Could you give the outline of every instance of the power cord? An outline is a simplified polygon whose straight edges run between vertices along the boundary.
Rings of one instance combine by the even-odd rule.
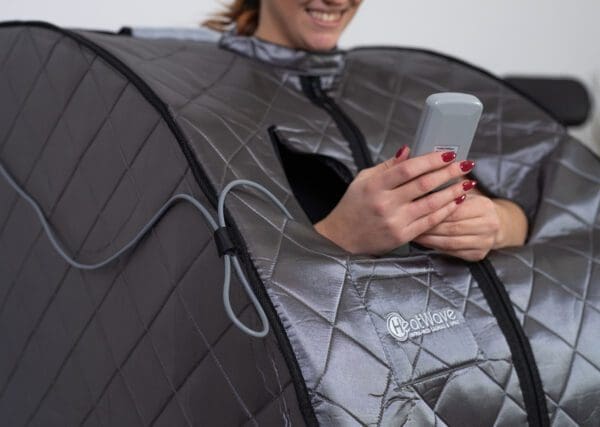
[[[230,181],[219,195],[217,212],[218,216],[218,223],[214,220],[209,211],[197,200],[188,194],[180,193],[173,196],[166,202],[159,209],[137,234],[137,235],[114,254],[102,261],[94,264],[84,264],[75,260],[67,254],[53,232],[37,202],[21,188],[0,162],[0,171],[12,188],[33,207],[52,245],[59,254],[67,263],[76,268],[86,270],[98,269],[112,262],[134,246],[172,205],[179,201],[187,201],[200,211],[215,233],[220,255],[224,257],[223,303],[227,315],[237,327],[250,336],[260,338],[265,337],[269,331],[269,323],[263,308],[254,293],[243,271],[231,242],[223,243],[227,238],[224,210],[224,204],[227,194],[236,186],[250,186],[264,193],[280,208],[289,219],[294,219],[284,205],[265,187],[252,181],[241,179]],[[230,297],[231,267],[232,262],[238,278],[241,282],[246,293],[254,306],[262,324],[262,329],[258,331],[250,328],[238,319],[231,306]]]

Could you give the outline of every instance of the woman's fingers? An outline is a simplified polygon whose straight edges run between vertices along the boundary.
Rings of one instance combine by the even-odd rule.
[[[393,167],[389,168],[382,173],[380,177],[381,181],[380,184],[382,189],[389,190],[393,189],[410,181],[422,175],[442,168],[447,166],[455,160],[455,154],[452,152],[439,153],[438,151],[402,161],[395,161]]]
[[[442,190],[430,194],[420,199],[414,201],[406,205],[406,212],[409,218],[413,218],[415,219],[432,213],[452,202],[459,205],[465,201],[465,193],[469,189],[465,190],[465,184],[471,181],[464,181],[452,185]]]
[[[456,178],[463,176],[472,170],[474,166],[474,162],[467,160],[466,161],[451,164],[441,169],[423,175],[409,182],[396,190],[398,197],[404,200],[413,200],[423,196],[435,190],[441,186]],[[469,181],[464,183],[471,186],[465,188],[465,192],[471,189],[475,186],[475,181]]]
[[[409,202],[434,190],[453,179],[465,175],[473,169],[474,161],[467,160],[457,163],[453,163],[456,157],[454,152],[434,152],[408,160],[409,148],[405,145],[397,152],[396,156],[385,161],[373,167],[362,171],[356,178],[370,178],[370,191],[385,190],[395,190],[394,195],[399,203]]]
[[[459,207],[454,199],[453,201],[430,213],[421,217],[417,220],[413,221],[401,230],[402,236],[400,236],[400,241],[410,241],[421,235],[441,223]]]
[[[481,260],[493,249],[502,238],[501,228],[502,222],[492,200],[488,198],[474,193],[466,202],[447,217],[445,221],[427,231],[423,234],[415,238],[415,242],[449,255],[471,261]],[[473,218],[472,214],[478,215]],[[453,218],[460,218],[454,221]]]
[[[482,249],[482,247],[488,248],[493,244],[493,240],[491,236],[473,235],[449,236],[443,236],[426,234],[415,240],[418,243],[428,247],[447,252],[465,251]],[[490,240],[489,242],[482,240]]]
[[[479,217],[473,217],[465,220],[451,221],[451,217],[456,214],[456,212],[442,223],[427,232],[428,235],[445,236],[476,235],[485,233],[490,230],[490,222],[487,218]]]
[[[402,161],[394,161],[393,167],[388,169],[381,176],[381,188],[387,190],[391,190],[412,180],[421,175],[444,167],[451,163],[455,158],[454,153],[433,153],[409,159],[407,158]]]

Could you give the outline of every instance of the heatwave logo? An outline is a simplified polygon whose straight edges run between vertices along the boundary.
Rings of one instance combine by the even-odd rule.
[[[406,320],[398,313],[389,313],[386,318],[387,320],[387,328],[390,334],[399,341],[403,342],[410,338],[413,338],[447,329],[460,324],[462,320],[458,318],[456,311],[450,308],[445,308],[435,311],[426,311],[415,315]]]

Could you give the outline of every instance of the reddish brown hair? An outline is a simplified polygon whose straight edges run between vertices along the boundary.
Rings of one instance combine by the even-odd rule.
[[[216,14],[207,20],[203,22],[203,25],[214,30],[222,32],[229,30],[235,24],[237,34],[251,36],[256,30],[258,25],[260,0],[235,0],[227,6],[225,11]]]

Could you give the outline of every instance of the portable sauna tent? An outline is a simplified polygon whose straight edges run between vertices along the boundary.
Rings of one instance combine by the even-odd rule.
[[[322,55],[294,52],[253,39],[226,35],[219,43],[168,39],[146,39],[82,31],[70,31],[39,23],[5,23],[0,29],[0,160],[16,184],[0,178],[0,417],[3,425],[165,425],[509,425],[597,425],[600,413],[600,276],[596,257],[600,196],[597,158],[571,137],[551,116],[493,76],[451,58],[410,49],[372,48]],[[525,247],[492,252],[484,262],[471,264],[420,250],[380,257],[350,255],[314,231],[312,223],[329,211],[358,170],[391,157],[401,144],[411,142],[425,97],[440,90],[474,93],[486,106],[472,149],[479,186],[499,197],[510,198],[522,206],[530,219],[530,234]],[[134,247],[101,269],[85,270],[69,266],[52,245],[34,209],[15,189],[19,186],[37,202],[58,241],[79,262],[91,264],[106,259],[132,240],[172,195],[188,194],[217,215],[217,196],[236,178],[261,184],[286,206],[287,213],[261,190],[245,185],[231,190],[224,203],[225,228],[215,235],[225,256],[221,260],[209,222],[188,202],[172,205]],[[270,332],[265,338],[251,337],[233,324],[222,305],[223,261],[237,258],[269,320]],[[261,329],[261,318],[235,275],[230,294],[235,315],[253,330]]]

